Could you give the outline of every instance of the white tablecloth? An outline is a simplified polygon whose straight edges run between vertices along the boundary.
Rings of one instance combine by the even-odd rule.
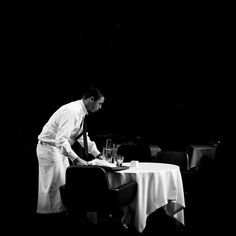
[[[192,154],[190,158],[190,168],[193,168],[199,166],[200,162],[202,157],[206,155],[207,156],[212,159],[214,159],[215,155],[216,147],[208,145],[190,145],[190,148],[192,148]]]
[[[159,146],[152,144],[149,145],[151,152],[151,156],[154,157],[158,154],[157,153],[161,151],[161,148]]]
[[[166,213],[174,217],[184,225],[184,211],[185,203],[182,179],[180,171],[178,166],[169,164],[155,163],[139,163],[139,167],[130,167],[129,169],[121,171],[108,173],[108,176],[110,183],[114,188],[120,185],[128,182],[131,180],[135,180],[138,185],[137,194],[135,200],[130,204],[130,208],[134,210],[134,224],[138,232],[142,232],[146,225],[146,221],[148,216],[153,212],[159,208],[165,206]],[[128,211],[125,211],[124,221],[128,221],[129,217],[128,215]],[[130,166],[130,163],[124,163],[124,165]]]

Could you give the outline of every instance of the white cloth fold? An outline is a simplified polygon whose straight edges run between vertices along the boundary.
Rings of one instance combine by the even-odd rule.
[[[109,167],[116,167],[116,164],[108,162],[109,161],[97,159],[94,159],[88,162],[89,165],[93,165],[104,166]]]

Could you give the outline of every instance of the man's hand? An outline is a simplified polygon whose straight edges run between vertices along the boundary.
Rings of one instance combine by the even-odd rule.
[[[86,165],[87,166],[88,165],[87,161],[86,161],[82,159],[77,157],[73,162],[74,165],[78,165],[78,166],[82,165]]]
[[[100,154],[95,157],[100,160],[105,160],[105,156],[101,154]]]

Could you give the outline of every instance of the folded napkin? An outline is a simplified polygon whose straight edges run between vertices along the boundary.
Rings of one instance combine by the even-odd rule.
[[[88,162],[89,165],[93,165],[104,166],[109,167],[116,167],[116,164],[108,162],[109,161],[97,159],[94,159]]]

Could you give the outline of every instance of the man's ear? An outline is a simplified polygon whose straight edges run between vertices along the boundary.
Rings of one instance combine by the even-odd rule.
[[[94,102],[95,100],[93,96],[91,96],[90,99],[91,102]]]

